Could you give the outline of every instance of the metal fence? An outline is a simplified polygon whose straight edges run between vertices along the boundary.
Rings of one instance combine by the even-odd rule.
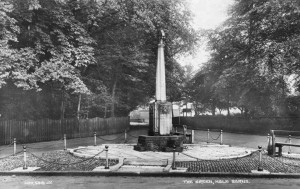
[[[129,117],[114,117],[110,118],[103,118],[81,119],[79,120],[75,118],[70,119],[58,120],[54,120],[46,119],[34,121],[30,120],[26,121],[14,120],[0,120],[0,144],[10,144],[13,140],[13,138],[18,138],[18,141],[24,143],[37,142],[54,140],[58,140],[62,138],[64,134],[67,134],[68,138],[74,138],[94,136],[93,135],[95,131],[99,135],[105,135],[118,133],[122,132],[130,126],[130,122]]]

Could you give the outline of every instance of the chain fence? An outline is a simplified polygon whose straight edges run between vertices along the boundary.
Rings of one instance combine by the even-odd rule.
[[[183,152],[179,152],[179,153],[191,158],[196,159],[198,162],[203,161],[216,161],[218,160],[213,160],[203,159],[190,155]],[[252,152],[248,155],[246,156],[249,156],[253,155],[253,154],[258,152],[260,150],[257,150]],[[233,158],[230,158],[230,160],[235,160],[240,158],[241,157],[237,157]],[[246,157],[245,155],[244,157]]]
[[[129,134],[131,133],[127,133],[127,135],[133,138],[138,138],[140,136],[136,136]]]
[[[97,136],[95,136],[99,139],[106,141],[114,141],[119,139],[125,136],[124,135],[125,132],[124,132],[120,134],[121,135],[113,139],[107,139]]]
[[[53,161],[49,161],[42,158],[36,155],[29,151],[27,152],[37,159],[44,162],[48,164],[56,165],[67,166],[79,164],[85,162],[86,162],[93,159],[97,156],[101,154],[101,153],[105,151],[103,150],[93,156],[77,162],[67,163],[60,163]],[[58,160],[60,160],[59,158]]]
[[[210,137],[212,140],[210,141],[214,141],[219,140],[219,139],[221,135],[221,133],[216,137],[218,138],[213,138],[213,137],[210,133]]]
[[[24,151],[21,151],[17,152],[15,154],[11,154],[3,157],[0,157],[0,160],[5,159],[10,157],[15,156],[23,152]]]
[[[26,145],[26,148],[31,149],[43,149],[53,147],[55,146],[56,147],[60,144],[64,145],[63,144],[64,138],[62,138],[56,141],[50,141],[55,143],[47,146],[39,147],[32,147],[27,144],[23,144],[21,145]]]
[[[5,146],[7,147],[0,149],[0,151],[3,151],[8,149],[12,147],[10,146],[15,143],[13,142],[11,143]]]

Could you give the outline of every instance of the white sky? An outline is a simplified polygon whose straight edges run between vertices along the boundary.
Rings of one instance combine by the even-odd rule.
[[[214,29],[219,26],[222,22],[224,22],[227,17],[227,12],[229,7],[233,4],[234,0],[187,0],[187,1],[190,5],[191,10],[194,15],[194,21],[191,25],[196,29]],[[194,70],[197,70],[200,66],[201,68],[201,64],[206,62],[209,58],[209,53],[205,49],[206,44],[203,41],[203,45],[202,43],[199,48],[196,52],[194,56],[180,57],[178,60],[183,66],[191,64],[194,68]]]

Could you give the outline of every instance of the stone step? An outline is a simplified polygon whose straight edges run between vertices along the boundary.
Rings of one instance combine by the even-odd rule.
[[[123,165],[128,165],[143,166],[143,165],[146,166],[166,166],[168,165],[168,161],[167,159],[165,160],[150,160],[146,159],[148,160],[140,159],[124,159]]]
[[[152,173],[163,172],[165,171],[165,167],[159,166],[147,166],[131,165],[124,165],[118,170],[116,171],[119,172],[126,172],[143,173]]]

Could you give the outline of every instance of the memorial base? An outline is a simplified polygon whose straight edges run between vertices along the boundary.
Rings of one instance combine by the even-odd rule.
[[[172,126],[172,103],[168,102],[164,102],[158,101],[151,104],[150,103],[149,112],[149,130],[148,135],[153,136],[169,136],[171,133],[173,127]]]
[[[175,151],[178,152],[182,152],[183,150],[183,142],[185,139],[185,137],[183,135],[179,136],[150,136],[143,135],[139,136],[137,145],[134,146],[134,150],[139,151],[156,151],[169,152],[173,152],[174,150],[174,145],[175,147]]]

